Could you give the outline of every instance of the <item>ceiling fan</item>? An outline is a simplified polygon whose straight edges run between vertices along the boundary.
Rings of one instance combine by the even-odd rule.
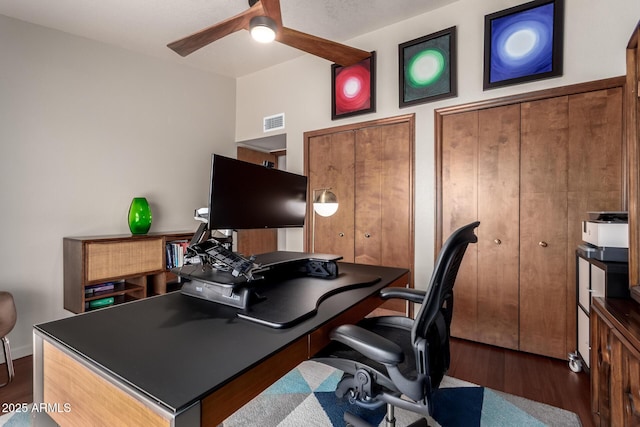
[[[336,63],[342,66],[348,66],[359,62],[371,56],[371,53],[335,42],[291,29],[283,26],[281,17],[280,0],[249,0],[249,9],[237,15],[220,22],[212,26],[169,44],[167,46],[183,57],[217,40],[242,29],[250,30],[255,39],[254,32],[264,32],[271,36],[271,39],[300,50]]]

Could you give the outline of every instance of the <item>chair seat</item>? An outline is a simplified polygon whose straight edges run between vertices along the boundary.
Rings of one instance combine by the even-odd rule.
[[[413,322],[409,318],[397,316],[383,316],[381,317],[367,318],[358,323],[359,326],[387,339],[399,345],[404,353],[404,361],[398,365],[401,373],[407,378],[413,380],[417,378],[416,360],[414,354],[414,349],[411,342],[411,329]],[[315,356],[314,360],[324,363],[349,374],[354,375],[357,370],[365,368],[375,374],[377,383],[393,392],[400,392],[390,378],[384,365],[370,359],[346,345],[336,341],[333,341]]]

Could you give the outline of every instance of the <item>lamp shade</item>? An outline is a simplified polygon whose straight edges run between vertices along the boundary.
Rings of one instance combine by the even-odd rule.
[[[337,212],[339,206],[336,195],[332,192],[325,188],[314,200],[313,206],[316,213],[321,216],[326,217],[331,216]]]
[[[277,27],[275,22],[270,18],[266,16],[256,16],[251,19],[250,24],[250,32],[253,39],[261,43],[270,43],[275,39]]]

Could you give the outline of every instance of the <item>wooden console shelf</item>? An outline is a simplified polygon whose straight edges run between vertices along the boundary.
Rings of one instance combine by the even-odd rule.
[[[63,238],[64,278],[64,308],[75,313],[80,313],[100,306],[100,302],[113,300],[109,305],[140,299],[155,294],[163,294],[167,292],[167,284],[178,279],[166,269],[166,243],[174,241],[191,239],[193,232],[169,232],[167,233],[150,233],[146,235],[124,235],[69,237]],[[115,282],[112,290],[100,290],[92,294],[86,294],[86,288],[104,283]]]

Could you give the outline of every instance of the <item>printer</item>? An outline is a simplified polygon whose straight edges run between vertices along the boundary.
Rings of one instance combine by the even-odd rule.
[[[614,211],[610,212],[588,212],[588,221],[582,221],[582,239],[584,243],[577,248],[585,257],[598,259],[604,261],[622,261],[626,262],[628,258],[628,212],[624,211]]]

